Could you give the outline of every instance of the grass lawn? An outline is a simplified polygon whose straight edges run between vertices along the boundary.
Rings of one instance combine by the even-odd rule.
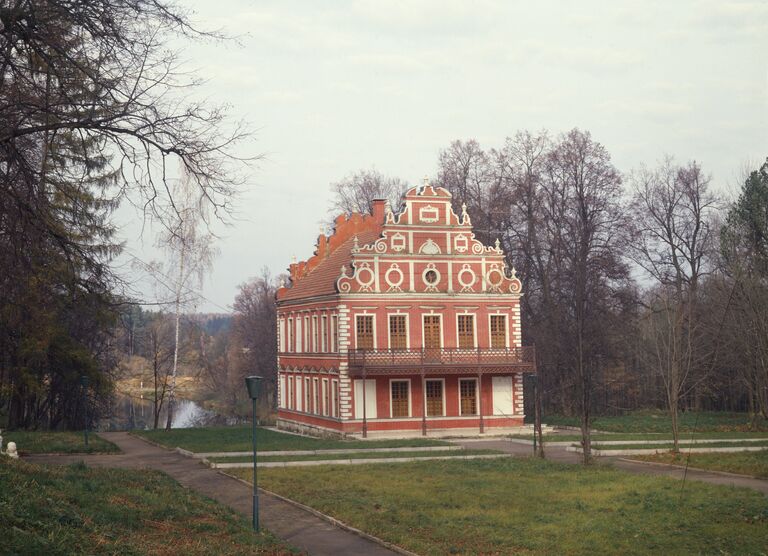
[[[386,458],[415,457],[435,457],[477,455],[489,455],[503,453],[495,450],[479,450],[472,450],[432,451],[427,452],[423,451],[405,452],[379,452],[367,453],[319,454],[295,456],[259,456],[257,461],[261,462],[284,461],[315,461],[341,459],[363,459]],[[221,463],[252,462],[252,456],[238,456],[236,457],[214,457],[206,458],[212,462]]]
[[[750,427],[751,421],[750,416],[745,413],[711,412],[681,412],[678,417],[681,432],[700,431],[722,432],[751,431],[757,431],[768,432],[768,421],[758,418],[755,428]],[[670,433],[671,427],[670,419],[667,413],[662,411],[636,411],[620,416],[597,416],[592,421],[592,427],[598,430],[610,432],[635,433]],[[580,417],[570,417],[559,415],[548,415],[541,420],[548,425],[557,426],[580,426]]]
[[[636,456],[632,456],[632,459],[655,462],[672,464],[685,466],[687,460],[689,466],[703,469],[735,473],[759,477],[768,479],[768,450],[753,452],[702,454],[691,453],[689,458],[687,453],[674,454],[670,452],[661,454]]]
[[[251,429],[250,425],[227,427],[213,427],[148,431],[134,431],[134,433],[171,448],[180,447],[195,452],[248,451],[252,449]],[[259,427],[257,431],[258,451],[311,450],[324,449],[414,447],[447,445],[450,443],[428,439],[376,440],[371,441],[322,439],[283,433]]]
[[[116,445],[101,438],[92,433],[89,434],[89,445],[86,450],[84,443],[83,433],[67,431],[62,432],[14,431],[3,431],[3,449],[7,448],[7,443],[11,441],[15,442],[21,455],[35,453],[116,453],[120,451]]]
[[[711,554],[715,553],[762,554],[768,545],[768,497],[756,492],[693,482],[687,483],[681,498],[680,482],[672,479],[630,474],[604,466],[586,468],[533,459],[440,461],[347,467],[329,466],[259,470],[259,485],[332,515],[351,525],[420,554],[504,554],[520,552],[538,554]],[[251,470],[237,470],[236,474],[249,481]]]
[[[0,550],[3,554],[56,555],[84,554],[157,555],[186,554],[290,554],[289,548],[269,533],[254,534],[245,518],[222,506],[183,488],[163,473],[150,471],[95,469],[79,464],[62,467],[45,467],[0,457]]]
[[[680,434],[680,440],[703,439],[717,439],[764,438],[768,439],[768,431],[759,432],[744,432],[734,431],[732,432],[685,432]],[[661,442],[672,441],[671,435],[667,433],[617,433],[605,434],[595,433],[591,435],[592,442],[609,441],[642,440],[656,440]],[[580,442],[581,438],[581,434],[544,434],[544,440],[545,444],[548,442]],[[532,435],[517,435],[511,435],[512,438],[523,439],[532,441]]]

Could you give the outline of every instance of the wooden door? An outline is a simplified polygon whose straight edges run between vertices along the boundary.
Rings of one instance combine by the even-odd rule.
[[[426,402],[427,416],[443,416],[443,380],[426,380]]]
[[[441,349],[440,319],[440,315],[426,315],[423,317],[424,335],[424,349]]]

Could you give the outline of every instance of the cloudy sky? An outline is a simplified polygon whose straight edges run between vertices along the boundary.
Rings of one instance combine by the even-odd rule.
[[[250,172],[247,187],[238,204],[238,219],[227,227],[218,227],[220,253],[202,291],[205,299],[198,310],[221,312],[231,305],[237,286],[266,266],[274,273],[283,272],[293,256],[309,257],[330,199],[329,184],[354,170],[372,167],[415,184],[435,172],[438,153],[454,139],[476,138],[484,148],[496,147],[517,130],[546,128],[555,134],[576,127],[588,130],[611,152],[615,165],[624,172],[672,153],[679,161],[698,160],[723,192],[738,182],[746,164],[756,165],[768,155],[768,1],[652,2],[558,2],[464,1],[313,2],[233,0],[186,0],[199,24],[239,36],[239,43],[184,45],[188,67],[208,79],[204,92],[213,102],[232,104],[232,116],[248,120],[256,135],[243,152],[264,156]],[[150,231],[138,238],[138,226],[123,212],[124,235],[130,252],[145,260],[157,259]]]

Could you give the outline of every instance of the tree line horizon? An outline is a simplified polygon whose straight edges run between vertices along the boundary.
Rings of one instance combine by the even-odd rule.
[[[220,42],[230,40],[222,33],[197,29],[184,9],[164,0],[97,0],[81,1],[22,0],[0,8],[0,396],[0,427],[67,429],[83,428],[86,398],[93,420],[109,413],[128,357],[140,356],[155,378],[155,403],[173,406],[176,372],[199,374],[215,403],[239,413],[247,402],[242,379],[256,369],[267,378],[263,404],[273,407],[276,353],[274,290],[283,278],[266,272],[240,285],[234,303],[232,328],[212,335],[180,317],[198,296],[194,287],[206,274],[216,253],[208,226],[219,219],[230,223],[254,155],[240,154],[253,148],[248,124],[232,117],[229,107],[196,97],[203,79],[193,71],[185,72],[175,40]],[[768,162],[746,174],[737,200],[719,199],[703,166],[697,162],[678,163],[672,158],[622,174],[612,163],[609,151],[586,131],[575,129],[561,134],[519,131],[497,148],[484,149],[473,139],[453,141],[439,152],[434,182],[450,191],[457,209],[466,203],[479,240],[491,245],[498,237],[524,285],[522,308],[524,344],[536,345],[545,410],[581,416],[586,460],[590,453],[589,426],[593,412],[621,412],[639,407],[664,407],[671,413],[673,437],[678,438],[677,411],[685,409],[741,410],[763,420],[768,417]],[[157,241],[167,248],[170,270],[145,267],[172,295],[173,312],[147,313],[137,309],[143,302],[113,267],[124,246],[118,241],[114,210],[125,203],[137,208],[146,221],[162,229]],[[331,211],[365,212],[372,197],[388,197],[396,208],[404,181],[363,169],[331,184]],[[171,177],[180,166],[182,180]]]

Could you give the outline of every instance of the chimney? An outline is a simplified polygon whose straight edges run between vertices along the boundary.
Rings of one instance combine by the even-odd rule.
[[[387,200],[385,199],[374,199],[371,203],[371,212],[374,219],[377,223],[385,223],[385,216]]]

